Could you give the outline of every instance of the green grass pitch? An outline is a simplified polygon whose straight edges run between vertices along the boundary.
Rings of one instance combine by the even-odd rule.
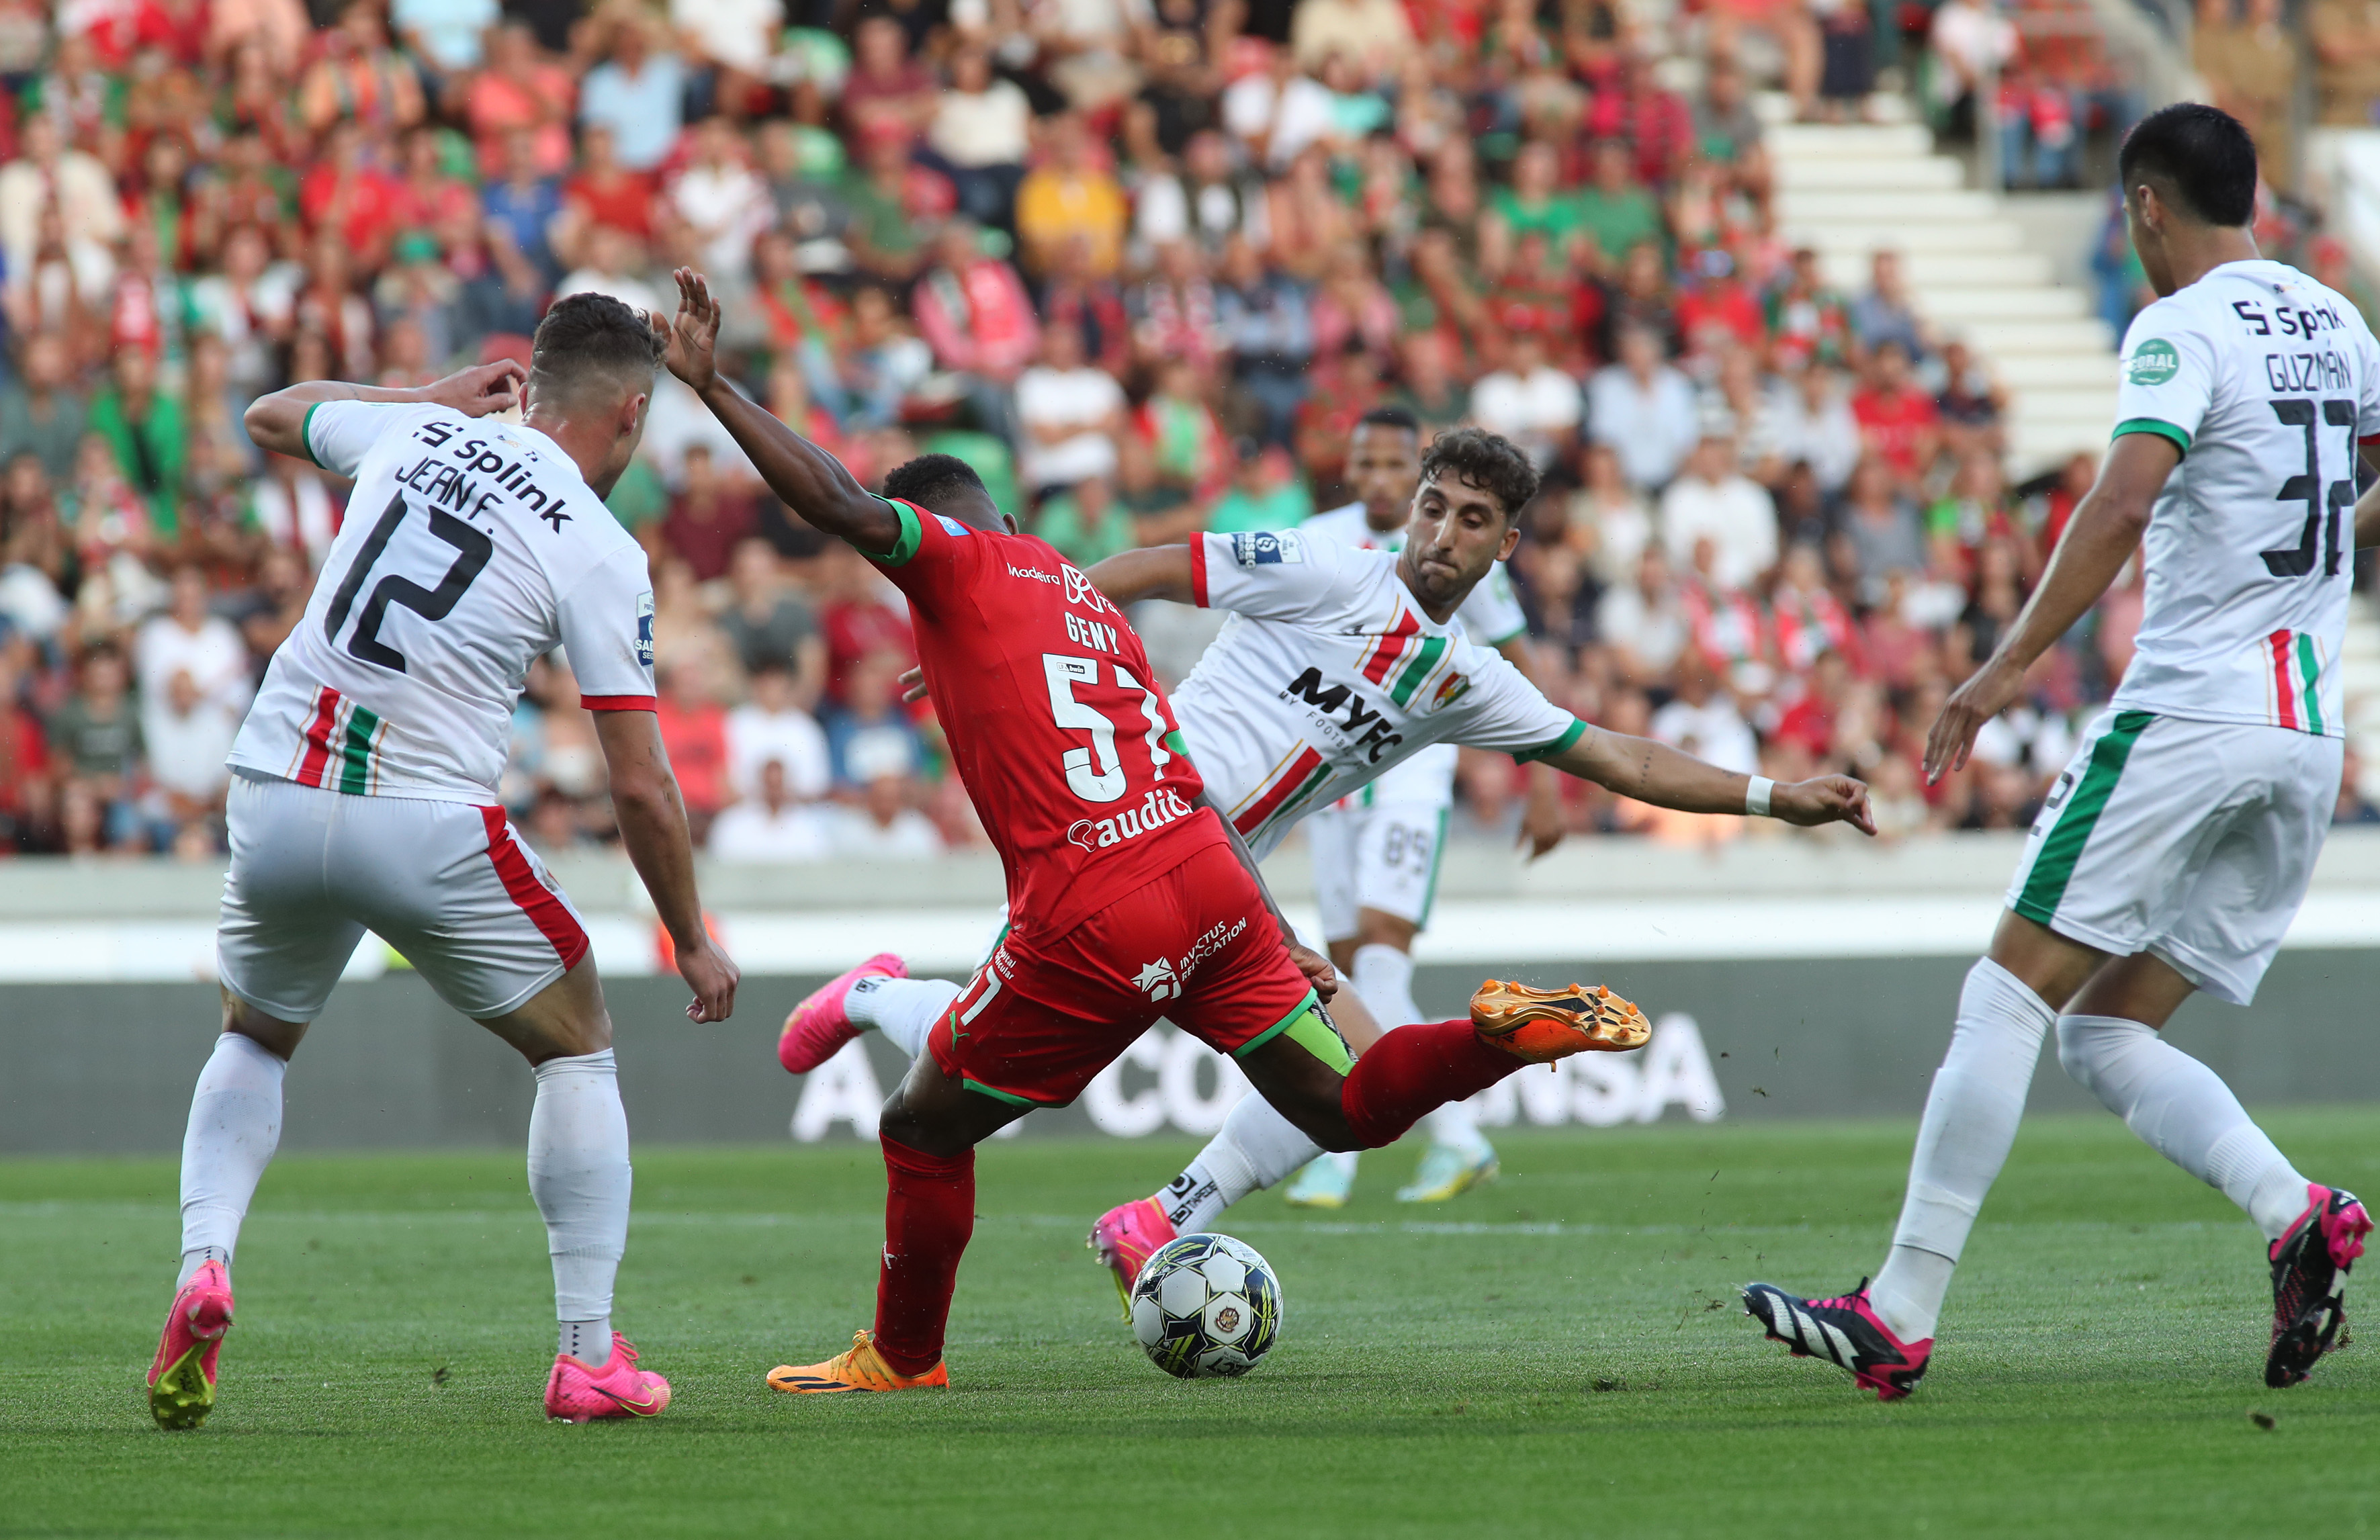
[[[644,1151],[616,1319],[675,1386],[675,1405],[650,1425],[549,1425],[537,1406],[552,1338],[543,1243],[516,1154],[286,1158],[268,1175],[244,1239],[219,1407],[204,1430],[167,1436],[150,1426],[139,1388],[167,1295],[176,1235],[171,1162],[1,1161],[0,1534],[1118,1535],[1783,1535],[2364,1534],[2370,1453],[2380,1442],[2380,1349],[2354,1346],[2286,1393],[2260,1384],[2268,1293],[2255,1235],[2235,1211],[2101,1117],[2030,1124],[1970,1248],[1930,1379],[1913,1401],[1884,1408],[1829,1366],[1791,1360],[1738,1310],[1735,1286],[1755,1276],[1817,1291],[1852,1286],[1879,1259],[1902,1181],[1911,1127],[1872,1123],[1512,1133],[1499,1184],[1421,1215],[1390,1201],[1413,1150],[1371,1156],[1354,1207],[1321,1222],[1260,1196],[1225,1219],[1281,1273],[1288,1305],[1281,1346],[1245,1381],[1174,1383],[1141,1359],[1081,1238],[1095,1213],[1170,1176],[1189,1144],[995,1144],[980,1158],[978,1225],[952,1320],[952,1393],[794,1401],[764,1388],[769,1366],[828,1355],[870,1317],[883,1176],[872,1146]],[[2380,1192],[2380,1110],[2278,1114],[2273,1133],[2316,1178]]]

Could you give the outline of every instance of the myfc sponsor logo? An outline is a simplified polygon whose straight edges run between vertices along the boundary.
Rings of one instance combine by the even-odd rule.
[[[1343,683],[1325,686],[1318,668],[1309,667],[1280,693],[1280,699],[1300,699],[1352,740],[1350,748],[1366,752],[1371,763],[1378,764],[1385,752],[1402,742],[1383,713],[1369,707],[1361,694]],[[1344,710],[1343,721],[1336,715]]]

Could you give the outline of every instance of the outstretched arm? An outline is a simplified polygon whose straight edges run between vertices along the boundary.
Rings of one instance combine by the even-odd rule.
[[[695,1022],[716,1022],[730,1016],[739,978],[737,968],[708,933],[696,885],[692,850],[684,804],[651,711],[626,709],[594,712],[598,739],[606,759],[611,797],[625,847],[674,943],[678,970],[696,994],[686,1013]]]
[[[258,398],[245,410],[244,424],[252,443],[268,451],[297,458],[312,458],[302,434],[307,412],[313,405],[332,401],[443,405],[474,418],[509,409],[517,404],[525,372],[517,362],[508,358],[468,368],[426,386],[402,389],[359,385],[335,381],[315,381],[298,383]]]
[[[1164,599],[1184,603],[1195,602],[1192,552],[1187,545],[1176,544],[1129,550],[1105,559],[1092,566],[1086,575],[1102,593],[1120,607],[1147,599]]]
[[[762,408],[744,398],[716,374],[715,347],[722,311],[700,274],[686,267],[674,271],[681,302],[668,336],[664,359],[672,373],[693,389],[751,460],[774,495],[812,527],[846,540],[863,552],[880,554],[892,551],[902,537],[898,517],[887,504],[866,490],[833,455],[803,438]]]
[[[1545,760],[1555,768],[1645,803],[1691,812],[1744,815],[1755,778],[1718,768],[1657,741],[1608,732],[1589,725],[1572,744]],[[1871,835],[1876,831],[1868,807],[1868,788],[1856,779],[1835,774],[1796,782],[1769,782],[1768,815],[1807,827],[1841,820]]]
[[[1951,694],[1928,735],[1923,768],[1929,782],[1964,766],[1982,725],[2014,701],[2031,665],[2100,600],[2140,542],[2159,492],[2181,456],[2180,447],[2162,434],[2135,431],[2115,440],[2095,484],[2075,510],[2036,588],[1985,664]]]

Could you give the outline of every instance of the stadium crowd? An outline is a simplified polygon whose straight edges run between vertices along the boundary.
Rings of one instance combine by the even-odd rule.
[[[0,430],[0,843],[22,851],[218,850],[226,747],[266,659],[297,620],[342,512],[342,483],[247,443],[245,402],[286,382],[332,377],[407,385],[526,346],[544,305],[581,289],[661,306],[672,264],[698,264],[729,299],[729,350],[750,394],[870,478],[919,451],[963,455],[1024,523],[1077,564],[1196,531],[1277,528],[1347,500],[1342,460],[1365,412],[1401,406],[1428,430],[1472,420],[1521,442],[1547,475],[1512,567],[1558,700],[1588,718],[1783,779],[1837,767],[1869,778],[1888,831],[2022,826],[2126,661],[2141,600],[2137,571],[2047,663],[1967,772],[1922,787],[1914,757],[1936,708],[2014,616],[2094,467],[2087,458],[2011,488],[1990,369],[1913,309],[1891,251],[1848,294],[1780,238],[1747,57],[1778,65],[1793,112],[1855,113],[1875,75],[1866,7],[1791,4],[1678,11],[1607,0],[888,0],[855,10],[817,1],[361,0],[0,0],[0,266],[6,333]],[[911,641],[899,595],[771,499],[698,403],[665,378],[638,461],[608,501],[652,556],[662,729],[699,830],[722,859],[921,858],[981,837],[923,707],[899,699]],[[530,677],[504,797],[548,850],[610,834],[592,725],[558,656]],[[1685,819],[1572,786],[1575,828],[1690,840],[1732,837],[1737,821]],[[1462,787],[1475,827],[1516,816],[1515,767],[1467,754]],[[1944,34],[1898,7],[1914,50]]]

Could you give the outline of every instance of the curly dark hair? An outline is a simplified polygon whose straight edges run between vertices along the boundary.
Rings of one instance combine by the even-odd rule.
[[[549,309],[534,334],[530,388],[542,395],[568,394],[597,379],[638,388],[648,386],[662,360],[664,339],[652,327],[648,315],[609,296],[586,291],[561,298]]]
[[[929,454],[904,463],[886,474],[882,487],[882,495],[916,504],[936,513],[944,512],[939,503],[969,488],[990,494],[978,472],[966,462],[948,454]]]
[[[1423,483],[1447,476],[1459,477],[1490,494],[1500,504],[1507,521],[1516,519],[1539,489],[1539,474],[1527,455],[1509,440],[1474,426],[1447,431],[1434,440],[1424,453],[1420,467]]]

